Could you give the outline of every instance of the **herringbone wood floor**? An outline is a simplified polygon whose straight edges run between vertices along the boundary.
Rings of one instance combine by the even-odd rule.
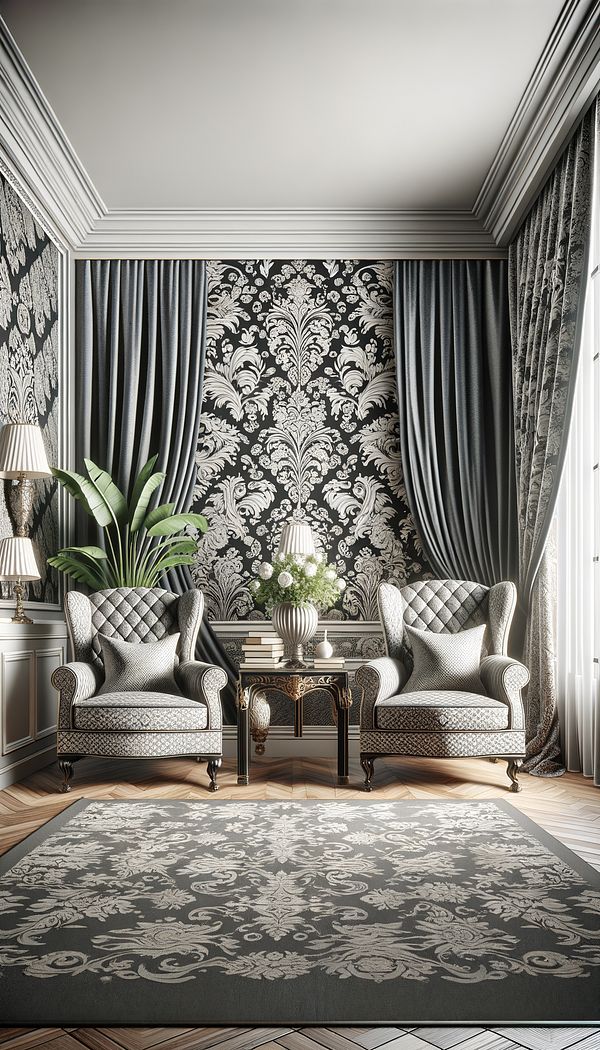
[[[225,763],[220,775],[220,798],[253,799],[359,799],[446,798],[463,799],[506,798],[594,866],[600,869],[600,791],[576,773],[549,780],[522,775],[523,791],[517,795],[507,793],[506,764],[475,760],[466,761],[380,760],[376,765],[376,788],[370,796],[361,791],[362,776],[356,760],[351,765],[351,783],[346,787],[337,787],[334,760],[264,759],[253,761],[250,786],[238,788],[233,763]],[[600,1050],[600,1028],[509,1028],[490,1030],[475,1028],[283,1028],[204,1028],[0,1029],[1,1050],[24,1050],[33,1046],[50,1050],[203,1050],[214,1047],[226,1050],[406,1050],[517,1050],[522,1047],[532,1050]],[[0,852],[6,851],[77,798],[173,798],[210,800],[204,766],[184,759],[142,763],[86,760],[77,764],[71,795],[59,795],[56,768],[50,767],[0,793]]]

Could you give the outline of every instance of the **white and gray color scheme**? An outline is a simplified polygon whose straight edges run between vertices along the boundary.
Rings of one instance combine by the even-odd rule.
[[[222,713],[220,693],[228,681],[222,668],[193,660],[203,612],[203,597],[196,589],[178,596],[158,588],[116,588],[97,592],[88,596],[72,591],[65,597],[65,610],[70,634],[74,660],[54,671],[51,680],[60,693],[57,750],[64,779],[63,790],[68,790],[74,761],[86,755],[139,758],[193,755],[207,759],[211,790],[216,790],[216,777],[222,755]],[[172,694],[155,690],[100,692],[104,679],[102,643],[108,637],[134,643],[143,648],[144,643],[156,643],[178,633],[178,664],[175,670],[176,688]]]
[[[392,341],[392,269],[390,263],[328,262],[262,260],[232,263],[216,262],[207,264],[208,288],[207,335],[202,414],[198,439],[196,504],[209,518],[210,530],[201,543],[194,580],[204,593],[209,619],[222,621],[265,617],[255,609],[247,586],[261,561],[273,558],[282,524],[295,512],[306,514],[321,550],[326,552],[348,584],[341,604],[326,615],[333,619],[375,620],[377,616],[377,587],[383,578],[402,584],[427,569],[406,501],[399,450],[396,382]]]
[[[55,464],[58,450],[58,354],[59,330],[57,277],[58,251],[10,183],[0,173],[0,425],[11,422],[40,423],[49,464]],[[30,533],[34,544],[41,580],[28,585],[28,597],[47,602],[57,601],[57,581],[55,572],[47,568],[46,559],[58,546],[56,484],[51,480],[35,481],[35,500]],[[0,536],[11,535],[14,530],[5,495],[7,486],[13,483],[0,481]],[[3,583],[1,596],[8,596],[9,591]]]
[[[518,791],[518,771],[525,754],[525,719],[521,693],[529,678],[526,668],[506,655],[508,636],[516,602],[516,587],[508,581],[489,588],[469,581],[429,580],[398,588],[390,584],[381,584],[379,591],[380,611],[388,655],[364,665],[357,671],[355,681],[362,690],[360,721],[360,749],[366,789],[370,791],[375,759],[381,755],[408,755],[445,758],[482,756],[507,758],[511,790]],[[479,671],[480,687],[476,692],[454,690],[405,691],[413,666],[413,657],[406,627],[411,626],[423,631],[456,635],[480,625],[486,625]]]

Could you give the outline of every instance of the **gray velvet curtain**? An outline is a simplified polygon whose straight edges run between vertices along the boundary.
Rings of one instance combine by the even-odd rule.
[[[206,266],[201,260],[83,260],[76,263],[76,329],[77,333],[76,422],[78,469],[87,456],[109,471],[127,493],[137,473],[152,454],[159,452],[158,467],[167,474],[160,502],[173,502],[178,513],[191,508],[196,470],[195,457],[201,407],[205,350],[204,337],[206,314]],[[226,668],[231,684],[224,702],[227,721],[235,721],[233,690],[236,673],[209,624],[204,621],[198,643],[198,657]],[[194,586],[188,568],[184,565],[168,575],[167,584],[176,594]],[[88,518],[78,521],[78,530],[89,528]]]
[[[519,537],[519,573],[521,601],[528,615],[523,658],[531,673],[527,703],[528,748],[525,769],[539,775],[553,776],[564,772],[561,764],[554,664],[554,618],[555,584],[552,560],[546,549],[567,445],[580,344],[591,219],[593,152],[597,125],[595,104],[584,118],[517,235],[509,251],[509,296],[513,353],[514,417]]]
[[[394,321],[403,471],[408,500],[428,560],[437,575],[478,581],[489,586],[503,580],[518,580],[518,542],[511,393],[511,355],[507,287],[507,266],[504,260],[408,260],[395,263]]]

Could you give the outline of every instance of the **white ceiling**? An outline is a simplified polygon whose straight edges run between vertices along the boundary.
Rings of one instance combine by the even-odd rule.
[[[0,0],[0,12],[108,209],[297,208],[470,209],[561,8],[563,0]]]

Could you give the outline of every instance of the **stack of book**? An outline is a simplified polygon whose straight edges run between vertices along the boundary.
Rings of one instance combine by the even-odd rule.
[[[272,631],[266,628],[250,631],[244,640],[242,646],[242,662],[240,667],[247,670],[278,667],[284,657],[284,644],[282,639]]]
[[[315,657],[313,663],[315,669],[324,671],[345,670],[345,657],[332,655],[334,656],[327,658],[319,658]]]

